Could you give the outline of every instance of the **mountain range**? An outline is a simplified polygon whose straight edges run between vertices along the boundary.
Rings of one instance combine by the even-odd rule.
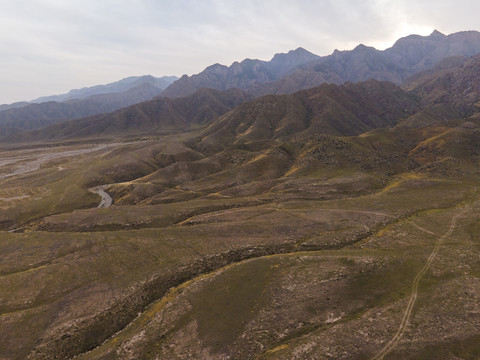
[[[430,68],[443,59],[452,56],[463,56],[468,57],[480,53],[480,33],[473,31],[460,32],[446,36],[435,30],[430,36],[411,35],[398,40],[392,47],[382,51],[363,45],[358,45],[355,49],[347,51],[334,51],[332,55],[320,57],[300,48],[287,54],[277,54],[268,62],[257,60],[245,60],[240,63],[235,63],[228,67],[217,64],[209,67],[200,73],[189,77],[185,75],[168,87],[161,96],[178,97],[187,95],[202,87],[207,87],[221,90],[232,87],[240,88],[255,96],[270,94],[287,94],[327,83],[343,84],[348,81],[357,82],[372,79],[400,84],[413,74]]]
[[[480,82],[480,55],[469,58],[457,57],[445,59],[431,69],[417,74],[410,78],[400,87],[390,82],[373,80],[356,83],[349,82],[342,85],[325,84],[288,95],[268,95],[256,98],[238,89],[224,90],[202,89],[186,97],[173,99],[160,97],[109,113],[61,123],[32,132],[20,133],[3,139],[10,142],[36,141],[133,135],[162,134],[196,129],[200,127],[202,142],[196,145],[207,153],[212,153],[229,144],[241,144],[274,140],[301,139],[317,133],[341,136],[358,135],[373,129],[395,126],[402,122],[403,126],[418,127],[453,119],[472,116],[479,112],[480,90],[478,86]]]
[[[298,48],[285,54],[277,54],[269,61],[246,59],[240,62],[235,62],[229,67],[218,64],[211,65],[199,74],[190,76],[185,75],[165,89],[161,96],[172,97],[180,97],[188,95],[201,88],[214,88],[219,90],[223,90],[234,87],[245,90],[254,85],[268,83],[275,81],[293,69],[298,66],[320,58],[319,56],[313,54],[302,48]]]
[[[2,105],[0,109],[0,137],[23,131],[37,130],[56,123],[107,113],[157,97],[179,98],[190,95],[203,88],[222,90],[237,88],[249,95],[244,98],[271,95],[291,94],[327,83],[340,85],[346,82],[358,82],[374,79],[380,81],[387,81],[400,85],[413,75],[432,69],[437,65],[443,67],[456,64],[463,59],[480,53],[480,33],[473,31],[460,32],[446,36],[435,30],[430,36],[411,35],[398,40],[392,47],[382,51],[361,44],[351,51],[334,51],[332,55],[320,57],[301,48],[282,54],[277,54],[269,61],[247,59],[228,66],[214,64],[198,74],[190,76],[185,75],[178,79],[174,77],[155,78],[151,76],[131,77],[109,84],[74,90],[66,94],[44,97],[34,100],[35,104],[22,102],[9,105]],[[129,111],[140,111],[139,118],[143,117],[139,106]]]

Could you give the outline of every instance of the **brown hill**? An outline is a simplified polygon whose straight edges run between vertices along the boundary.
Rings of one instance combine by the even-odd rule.
[[[470,170],[474,172],[478,171],[478,162],[480,158],[480,129],[478,125],[478,121],[474,122],[465,121],[458,124],[458,126],[449,126],[439,131],[439,134],[432,136],[418,143],[409,153],[409,157],[421,166],[421,171],[445,175],[458,175]]]
[[[217,151],[227,143],[239,145],[278,139],[301,139],[316,134],[325,134],[345,136],[357,135],[373,129],[390,126],[414,113],[418,108],[418,102],[410,95],[404,92],[398,87],[390,83],[373,80],[357,84],[348,83],[342,86],[324,84],[319,87],[299,92],[292,95],[266,96],[244,104],[216,120],[205,129],[202,134],[202,142],[197,145],[203,151]]]
[[[188,97],[177,99],[159,98],[138,104],[110,113],[56,124],[40,130],[9,137],[6,141],[32,141],[94,137],[108,137],[122,135],[130,135],[141,134],[146,135],[176,131],[204,124],[211,121],[230,110],[239,104],[251,98],[238,89],[231,89],[225,92],[209,89],[203,89]]]

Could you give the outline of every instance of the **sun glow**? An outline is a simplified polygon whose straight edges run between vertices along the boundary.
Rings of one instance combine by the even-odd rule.
[[[379,50],[384,50],[391,47],[398,39],[411,35],[416,35],[427,36],[431,34],[435,29],[430,26],[419,25],[419,24],[402,23],[395,32],[392,33],[389,39],[379,40],[381,41],[372,42],[372,46]],[[441,32],[441,29],[437,29],[437,30]]]

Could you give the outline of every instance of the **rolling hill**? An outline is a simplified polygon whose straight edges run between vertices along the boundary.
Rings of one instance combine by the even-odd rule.
[[[160,98],[125,108],[112,113],[57,124],[32,133],[10,137],[10,141],[24,141],[20,139],[35,139],[39,141],[58,139],[82,138],[94,136],[103,137],[125,135],[145,135],[166,132],[175,132],[189,130],[203,126],[207,126],[201,133],[203,147],[221,148],[230,143],[235,144],[291,138],[305,138],[311,134],[320,133],[343,136],[356,135],[370,130],[394,125],[403,119],[413,114],[418,108],[418,104],[414,97],[404,92],[398,87],[390,83],[373,80],[357,84],[349,83],[342,86],[327,84],[290,95],[269,95],[253,100],[239,89],[232,89],[223,91],[203,89],[190,96],[176,99]]]
[[[202,134],[205,139],[223,134],[231,137],[234,142],[245,142],[259,140],[282,139],[295,138],[299,139],[318,133],[341,136],[358,135],[373,129],[390,126],[412,114],[418,109],[418,104],[414,97],[404,92],[398,87],[390,83],[372,80],[355,84],[349,83],[341,85],[326,84],[290,95],[282,95],[278,96],[270,95],[256,99],[240,106],[230,113],[213,122]]]

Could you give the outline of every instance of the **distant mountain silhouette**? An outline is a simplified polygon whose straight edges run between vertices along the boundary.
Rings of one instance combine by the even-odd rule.
[[[162,90],[179,78],[172,76],[166,76],[158,78],[148,75],[143,76],[136,76],[128,77],[118,81],[104,85],[99,85],[78,89],[74,89],[65,94],[40,97],[40,98],[30,101],[33,103],[39,103],[51,101],[61,102],[69,100],[79,99],[83,99],[94,95],[124,92],[134,88],[140,87],[148,84],[161,90]]]
[[[29,102],[25,101],[20,101],[22,102],[17,102],[10,104],[8,104],[0,105],[0,111],[4,111],[6,110],[18,108],[26,106],[30,104]]]

